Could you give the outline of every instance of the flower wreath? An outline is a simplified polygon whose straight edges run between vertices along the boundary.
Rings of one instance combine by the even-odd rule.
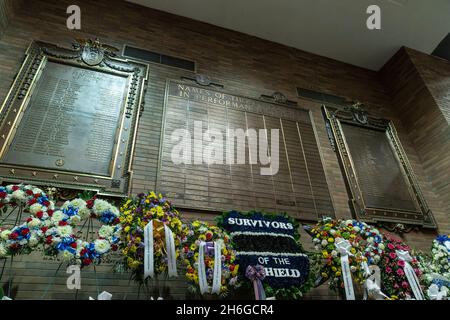
[[[206,222],[196,220],[188,224],[183,226],[185,235],[183,242],[183,248],[181,252],[181,256],[187,269],[186,276],[190,283],[189,289],[193,294],[200,293],[199,274],[200,248],[201,242],[206,242],[204,253],[204,262],[207,285],[209,287],[213,286],[215,255],[213,242],[220,243],[221,247],[220,259],[221,263],[220,296],[225,297],[233,290],[238,288],[240,285],[238,274],[239,265],[235,264],[236,254],[232,247],[229,235],[216,226],[214,226]]]
[[[41,229],[49,215],[53,213],[54,208],[54,204],[42,190],[30,185],[9,185],[5,187],[0,185],[0,208],[5,212],[10,208],[22,206],[24,211],[35,215],[24,223],[11,229],[0,226],[0,258],[20,254],[26,254],[31,252],[43,240],[44,233]]]
[[[24,253],[29,253],[40,244],[44,244],[44,252],[48,255],[55,256],[69,262],[85,266],[95,262],[100,262],[101,258],[111,250],[117,249],[118,235],[120,231],[118,209],[107,202],[103,200],[93,198],[87,202],[81,199],[67,201],[61,208],[55,209],[54,204],[42,190],[36,187],[28,185],[9,185],[5,187],[0,187],[0,207],[11,206],[9,207],[24,206],[24,211],[29,213],[30,217],[23,223],[10,229],[0,229],[0,257]],[[91,242],[82,241],[75,236],[73,228],[80,222],[88,217],[94,217],[105,223],[98,232],[99,238]]]
[[[433,240],[431,251],[431,254],[426,254],[422,252],[418,252],[417,257],[419,267],[423,274],[422,280],[424,284],[428,289],[425,293],[429,299],[436,299],[439,292],[446,292],[445,296],[448,296],[448,292],[450,291],[450,239],[448,235],[440,235]],[[435,287],[433,291],[433,286]]]
[[[83,266],[89,265],[93,263],[100,263],[103,257],[113,251],[117,251],[120,238],[121,227],[119,223],[119,210],[108,202],[94,197],[86,201],[79,198],[65,202],[62,207],[50,214],[46,224],[41,229],[45,235],[44,249],[47,254],[59,257],[66,261]],[[73,227],[83,220],[90,218],[95,218],[102,222],[103,224],[98,231],[98,238],[90,242],[79,239],[74,233]]]
[[[405,262],[399,258],[396,252],[397,250],[401,250],[409,252],[411,251],[409,246],[399,239],[384,233],[385,251],[380,262],[382,290],[393,299],[405,299],[413,296],[412,290],[405,274]],[[412,255],[413,260],[409,263],[413,268],[416,275],[420,280],[422,274],[417,261],[416,257]]]
[[[431,253],[432,253],[432,271],[442,276],[450,281],[450,239],[448,235],[440,235],[433,241]]]
[[[133,198],[127,199],[120,208],[121,213],[120,220],[123,229],[122,234],[122,252],[125,257],[123,263],[126,269],[132,270],[134,280],[140,283],[144,283],[144,256],[145,252],[144,235],[144,229],[149,222],[153,220],[154,254],[154,271],[155,275],[163,273],[168,270],[168,260],[166,252],[164,225],[168,226],[174,233],[175,248],[178,248],[180,242],[182,230],[182,224],[177,210],[172,206],[171,202],[160,194],[156,195],[153,191],[147,194],[141,193]],[[179,255],[179,250],[175,249],[177,258]]]
[[[333,220],[330,218],[324,218],[313,227],[306,231],[313,237],[313,241],[316,250],[321,251],[322,265],[321,276],[324,280],[329,279],[329,287],[333,290],[344,289],[344,284],[342,274],[341,259],[338,251],[335,246],[335,242],[336,238],[342,238],[349,241],[352,246],[350,250],[351,254],[349,261],[353,282],[359,284],[363,284],[365,279],[363,264],[365,262],[369,265],[378,264],[384,251],[383,237],[377,229],[363,222],[352,220]]]
[[[242,277],[247,276],[246,267],[251,266],[257,269],[259,264],[257,259],[260,257],[271,257],[275,256],[282,257],[289,257],[290,262],[300,274],[298,277],[270,277],[266,275],[262,281],[266,297],[274,297],[277,299],[299,299],[313,287],[317,266],[311,264],[309,257],[310,254],[304,250],[300,240],[299,228],[299,224],[296,220],[285,213],[270,213],[258,211],[241,212],[233,210],[224,213],[216,218],[217,225],[228,232],[231,238],[233,247],[237,250],[237,261],[241,266],[241,273]],[[251,285],[251,281],[244,281],[242,286],[243,288]],[[264,265],[264,269],[277,266],[273,264]],[[245,224],[242,220],[251,220],[253,223]],[[235,222],[230,224],[230,219]]]

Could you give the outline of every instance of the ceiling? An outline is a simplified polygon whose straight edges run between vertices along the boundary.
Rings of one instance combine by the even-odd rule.
[[[441,41],[450,31],[450,0],[250,0],[125,0],[131,2],[216,25],[282,44],[372,70],[379,70],[402,45],[427,53],[432,53]],[[368,6],[374,4],[379,5],[381,9],[381,30],[367,30],[366,21],[369,16],[366,12]]]

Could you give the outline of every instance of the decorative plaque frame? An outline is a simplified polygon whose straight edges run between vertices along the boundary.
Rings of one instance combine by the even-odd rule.
[[[102,44],[98,40],[77,40],[72,49],[63,48],[53,44],[37,41],[32,42],[27,50],[23,63],[0,110],[0,178],[1,182],[25,183],[71,189],[96,191],[100,194],[110,196],[124,196],[129,194],[132,175],[131,167],[139,117],[144,105],[144,92],[148,74],[148,65],[143,63],[115,56],[118,49]],[[65,159],[58,159],[46,165],[34,165],[32,158],[25,164],[16,164],[12,161],[5,161],[8,152],[34,94],[38,95],[37,85],[44,71],[49,65],[60,70],[59,74],[65,75],[65,67],[69,72],[88,73],[98,79],[120,77],[121,86],[116,87],[116,92],[121,100],[111,98],[112,104],[116,105],[121,114],[114,114],[118,122],[111,125],[112,131],[105,131],[106,141],[115,142],[106,146],[112,150],[109,164],[105,170],[106,174],[94,174],[89,170],[70,170],[64,168]],[[88,91],[92,89],[96,95],[97,103],[107,96],[96,92],[96,83],[90,83],[88,78],[79,81]],[[74,103],[75,108],[81,105],[86,110],[94,110],[97,106],[89,97],[84,97],[82,103],[78,101]],[[85,121],[86,116],[77,111],[78,119]],[[75,158],[80,155],[74,154],[66,154],[66,159]],[[95,163],[96,150],[91,151],[92,162]],[[103,106],[102,113],[108,113],[107,106]],[[78,160],[78,167],[83,169],[83,162]],[[40,102],[42,106],[50,108],[48,104]],[[91,101],[86,107],[86,101]],[[76,141],[76,135],[71,142]],[[37,112],[31,107],[30,111]],[[94,114],[90,118],[96,119]],[[16,155],[16,159],[23,159]]]
[[[338,108],[323,105],[324,111],[327,121],[328,132],[331,144],[335,147],[341,163],[351,198],[350,201],[357,219],[368,222],[377,223],[394,231],[403,232],[409,228],[420,227],[433,229],[437,228],[433,215],[422,194],[416,178],[398,137],[394,126],[391,121],[372,117],[362,108],[359,102],[350,107]],[[388,192],[379,198],[374,197],[370,198],[366,191],[378,187],[369,185],[378,181],[381,181],[383,186],[389,185]],[[386,172],[373,171],[384,165],[394,167],[396,162],[399,165],[395,169],[398,174],[395,178],[391,176],[387,176]],[[377,146],[365,146],[360,150],[354,146],[362,145],[369,140],[378,144],[385,144],[384,148]],[[359,160],[367,156],[364,150],[368,150],[368,162]],[[372,134],[374,138],[366,140],[362,136]],[[363,181],[370,176],[369,172],[372,172],[373,181]],[[395,195],[404,194],[403,199],[408,198],[405,202]],[[358,165],[358,161],[366,164],[371,163],[374,165]],[[349,134],[354,129],[357,134]],[[385,152],[390,146],[391,152]],[[384,159],[388,164],[382,164]],[[380,150],[385,150],[384,155]],[[392,182],[392,185],[384,181]],[[394,189],[398,192],[390,192]],[[373,201],[367,201],[368,197]],[[348,135],[352,136],[350,140]],[[360,177],[366,174],[366,177]]]

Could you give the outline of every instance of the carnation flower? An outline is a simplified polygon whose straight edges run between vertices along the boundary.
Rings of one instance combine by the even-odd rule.
[[[23,191],[19,189],[19,190],[14,191],[12,194],[12,198],[18,200],[20,202],[24,202],[26,198],[26,193]]]
[[[6,256],[8,252],[7,248],[1,243],[0,244],[0,258],[2,258]]]
[[[116,216],[120,216],[120,212],[117,207],[113,206],[111,206],[109,210],[111,213],[112,213]]]
[[[66,250],[64,250],[63,252],[62,250],[61,256],[62,260],[67,261],[69,261],[73,259],[74,257],[74,255],[70,252]]]
[[[31,218],[31,219],[27,224],[29,228],[33,228],[38,227],[41,223],[41,221],[39,219],[35,218]]]
[[[103,238],[107,238],[114,232],[114,228],[112,226],[104,225],[98,231],[99,236]]]
[[[64,216],[65,216],[63,212],[59,210],[55,212],[54,212],[51,218],[52,222],[57,223],[62,220],[63,220]]]
[[[81,220],[80,216],[79,215],[75,215],[71,217],[70,218],[70,223],[73,224],[78,224]]]
[[[110,245],[108,241],[106,240],[100,239],[96,239],[94,242],[94,247],[96,251],[100,254],[106,253],[110,248]]]
[[[39,188],[36,187],[32,189],[32,192],[35,194],[43,194],[44,192]]]
[[[93,210],[96,215],[99,215],[105,211],[109,210],[111,207],[111,206],[107,201],[99,199],[96,199],[94,202]]]
[[[70,200],[70,205],[71,205],[76,208],[78,209],[85,208],[87,204],[86,203],[85,201],[79,198],[75,199],[71,201]]]
[[[39,242],[38,238],[35,236],[31,236],[29,240],[28,239],[30,247],[35,247]]]
[[[66,225],[66,226],[57,227],[58,233],[61,237],[67,237],[73,234],[73,230],[71,226],[70,225]]]
[[[38,203],[36,203],[32,204],[29,208],[29,212],[33,215],[36,215],[36,213],[43,210],[43,206],[42,205]]]
[[[8,240],[10,235],[13,232],[10,230],[5,230],[0,233],[0,237],[4,240]]]
[[[396,272],[399,276],[403,276],[404,274],[404,273],[403,269],[399,268],[399,270],[398,268]]]
[[[81,220],[84,220],[90,217],[90,213],[91,213],[90,209],[86,208],[88,207],[83,207],[78,210],[78,215],[80,216]]]

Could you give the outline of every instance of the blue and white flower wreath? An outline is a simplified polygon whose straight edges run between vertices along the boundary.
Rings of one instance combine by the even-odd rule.
[[[0,258],[31,252],[42,244],[46,254],[59,258],[70,263],[84,266],[100,262],[103,257],[111,251],[117,250],[120,237],[121,228],[119,222],[119,210],[108,202],[104,200],[94,198],[87,201],[78,198],[64,203],[60,208],[55,208],[54,204],[41,189],[28,185],[10,185],[6,187],[0,187],[0,207],[8,206],[13,207],[22,206],[24,211],[30,214],[29,218],[23,223],[10,229],[0,227]],[[82,221],[93,217],[104,223],[98,231],[98,238],[90,242],[79,239],[75,234],[74,228]]]

